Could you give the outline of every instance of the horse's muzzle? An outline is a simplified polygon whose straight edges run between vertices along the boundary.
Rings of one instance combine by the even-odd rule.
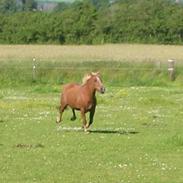
[[[104,94],[105,92],[105,87],[101,87],[100,92],[100,93]]]

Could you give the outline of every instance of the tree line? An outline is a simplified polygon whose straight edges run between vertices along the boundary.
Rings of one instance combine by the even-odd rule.
[[[115,43],[147,43],[170,44],[183,44],[183,8],[182,4],[178,4],[170,0],[91,0],[77,1],[71,4],[65,3],[60,3],[52,12],[44,12],[35,10],[35,1],[22,1],[26,3],[19,6],[15,3],[13,8],[12,4],[4,6],[5,0],[0,0],[0,43],[3,44],[92,44]],[[8,0],[9,1],[16,2],[13,0]]]

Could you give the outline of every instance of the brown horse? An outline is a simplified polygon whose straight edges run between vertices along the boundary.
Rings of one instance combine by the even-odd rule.
[[[86,75],[83,79],[83,83],[82,85],[76,84],[68,84],[64,85],[62,94],[61,95],[60,105],[59,109],[60,115],[58,119],[57,118],[57,123],[61,122],[62,118],[62,115],[67,106],[68,106],[72,109],[73,115],[71,119],[71,120],[75,120],[76,119],[75,110],[80,110],[83,123],[83,127],[86,132],[88,127],[93,123],[93,119],[97,102],[96,97],[95,95],[97,91],[103,94],[105,92],[105,88],[101,80],[100,74],[98,72],[96,73],[91,73]],[[90,112],[89,121],[89,123],[87,123],[85,113],[88,113],[86,112]]]

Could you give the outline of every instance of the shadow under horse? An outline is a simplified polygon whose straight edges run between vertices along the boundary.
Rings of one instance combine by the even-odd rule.
[[[117,129],[93,129],[89,131],[91,132],[89,133],[93,133],[106,134],[115,134],[126,135],[133,134],[137,134],[140,132],[134,131],[129,131]]]

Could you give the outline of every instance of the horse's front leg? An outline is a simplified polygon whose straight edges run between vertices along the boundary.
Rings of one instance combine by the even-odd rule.
[[[93,122],[94,115],[95,113],[96,105],[95,105],[91,108],[89,118],[89,125],[88,123],[87,128],[89,128],[89,127]]]
[[[73,115],[71,118],[71,122],[72,121],[76,120],[76,116],[75,111],[76,110],[72,109]]]
[[[83,109],[81,109],[81,119],[82,117],[84,131],[87,131],[87,125],[86,127],[87,122],[86,119],[85,110]]]
[[[89,125],[88,123],[87,128],[89,128],[89,127],[93,122],[93,120],[95,112],[97,101],[95,96],[93,100],[93,105],[90,111],[89,120]]]

